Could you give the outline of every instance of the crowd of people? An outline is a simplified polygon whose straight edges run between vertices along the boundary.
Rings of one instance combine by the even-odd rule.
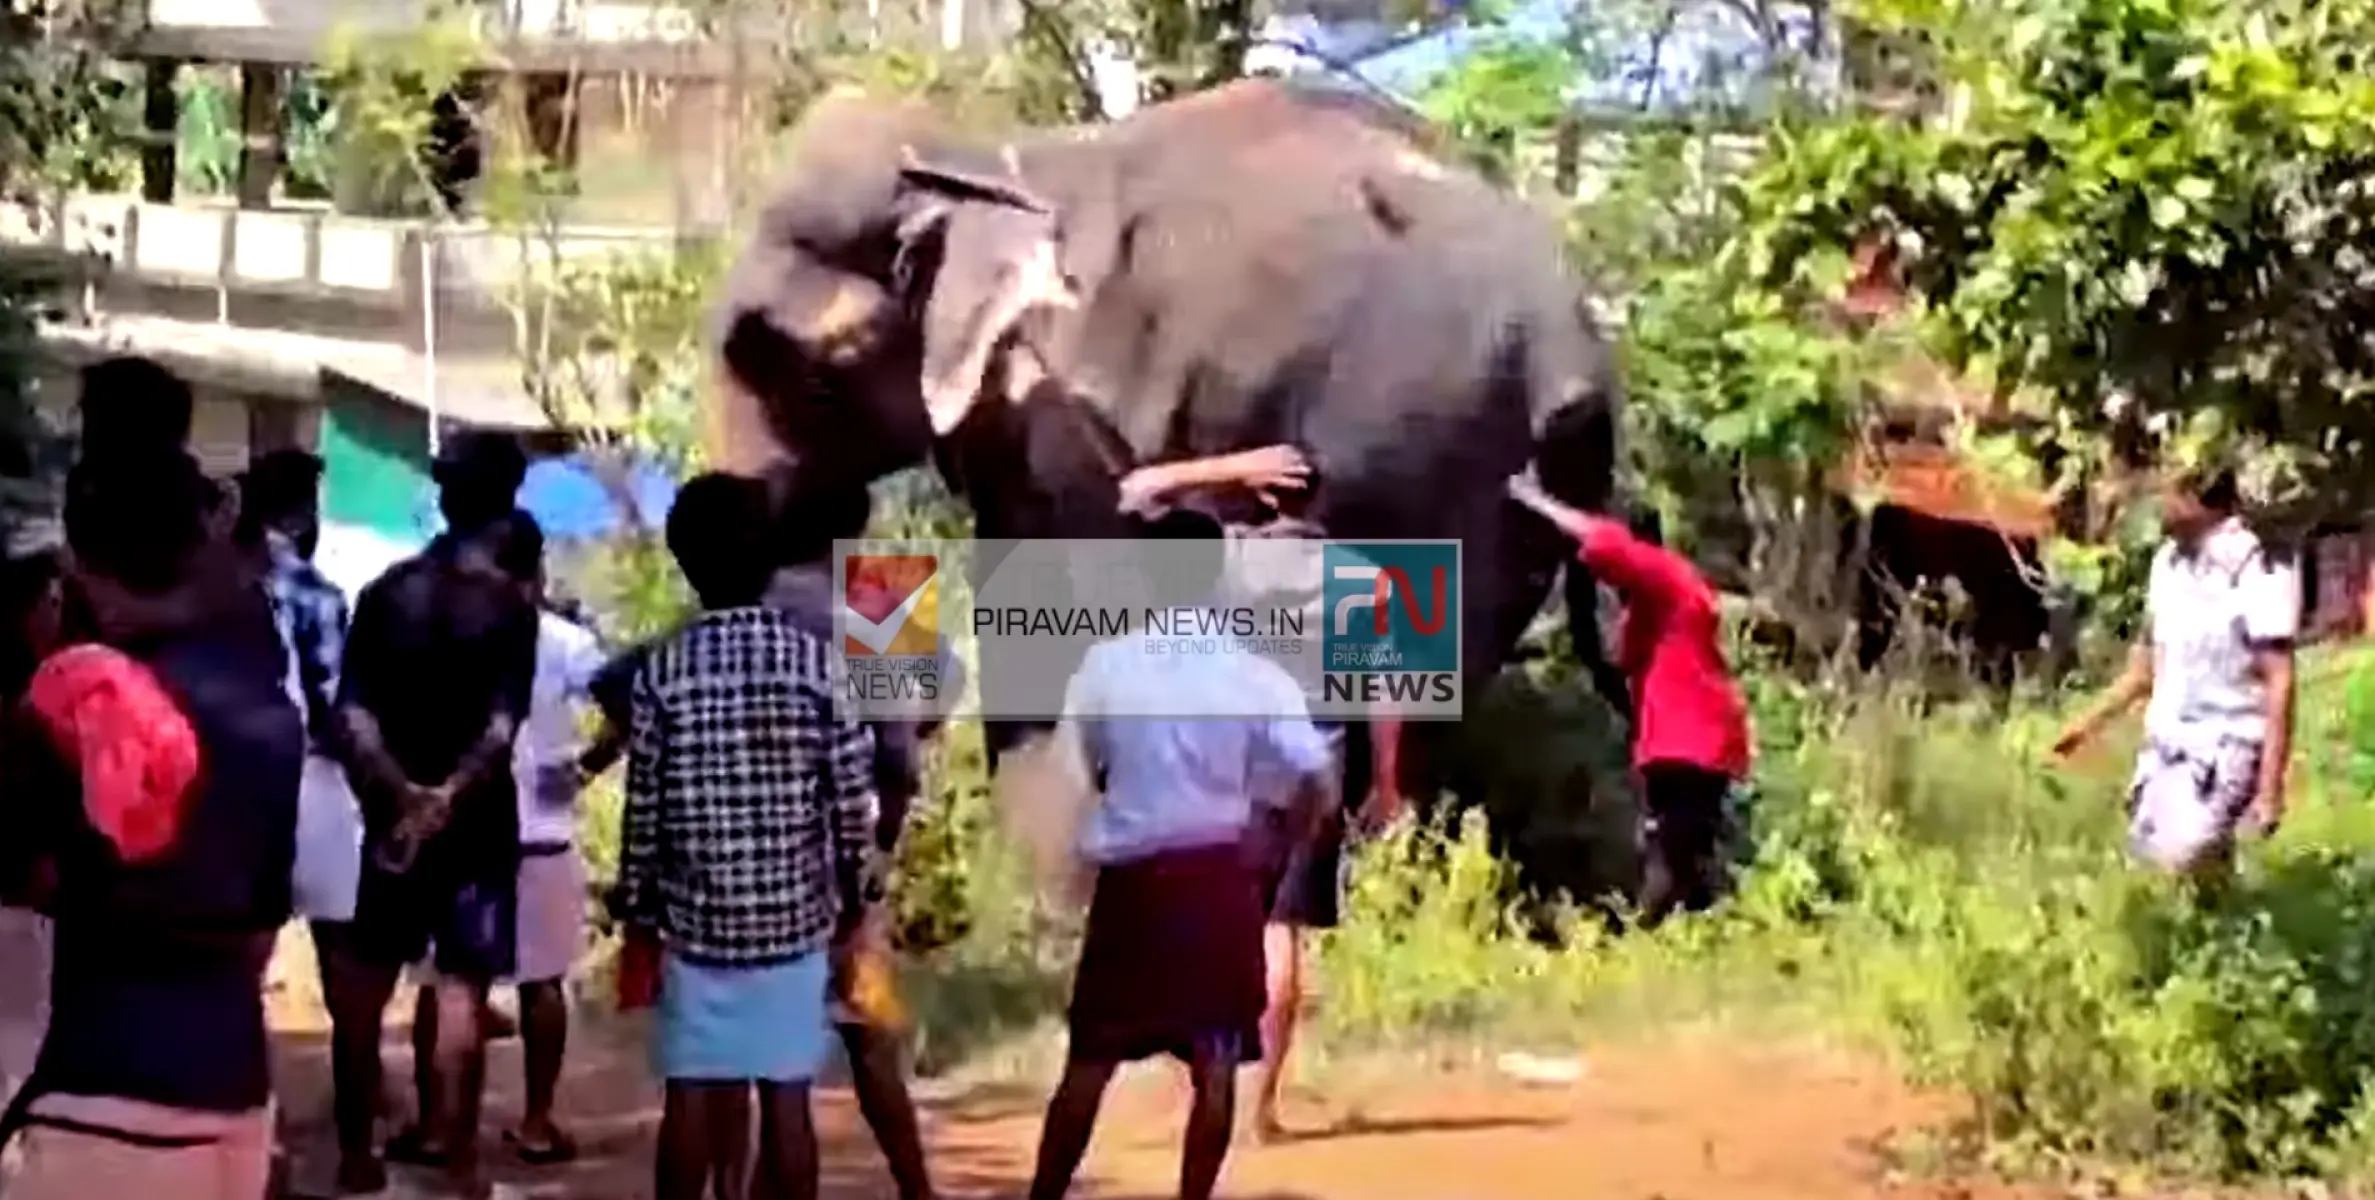
[[[51,917],[48,1021],[33,1068],[0,1117],[13,1197],[70,1197],[99,1185],[180,1197],[250,1200],[266,1192],[276,1137],[263,976],[283,924],[308,922],[329,1015],[340,1192],[382,1191],[389,1159],[445,1172],[466,1195],[484,1191],[480,1130],[494,987],[516,987],[526,1103],[506,1150],[530,1165],[566,1163],[578,1147],[555,1113],[572,1012],[567,981],[589,943],[587,870],[575,847],[578,801],[590,779],[626,762],[621,863],[604,903],[624,932],[620,1000],[655,1007],[651,1058],[666,1093],[653,1177],[662,1199],[815,1196],[820,1172],[809,1090],[836,1044],[902,1198],[934,1194],[893,1002],[878,984],[889,954],[885,868],[916,796],[934,723],[861,719],[835,687],[833,543],[863,534],[871,515],[865,488],[709,473],[686,482],[666,519],[666,542],[700,609],[676,631],[614,654],[547,595],[543,533],[516,500],[528,463],[516,441],[478,434],[451,438],[434,465],[444,532],[351,599],[314,568],[323,464],[298,450],[263,454],[229,487],[206,476],[188,450],[190,389],[154,362],[118,358],[84,371],[82,455],[66,479],[65,546],[0,568],[0,899]],[[1254,1128],[1280,1133],[1278,1098],[1303,994],[1303,932],[1335,923],[1345,838],[1399,812],[1391,754],[1369,760],[1365,725],[1315,721],[1294,677],[1260,655],[1164,656],[1125,636],[1090,649],[1067,703],[1095,792],[1076,849],[1096,874],[1070,1008],[1068,1060],[1049,1104],[1030,1196],[1067,1195],[1118,1067],[1143,1058],[1176,1058],[1190,1081],[1179,1193],[1210,1197],[1232,1141],[1239,1067],[1259,1062]],[[2281,811],[2298,584],[2235,517],[2232,480],[2206,476],[2172,491],[2169,543],[2153,567],[2151,640],[2110,700],[2062,739],[2066,751],[2147,691],[2154,702],[2132,805],[2139,852],[2187,871],[2220,862],[2247,813],[2270,825]],[[1715,904],[1726,796],[1750,769],[1748,714],[1723,658],[1717,594],[1655,531],[1564,507],[1520,483],[1511,491],[1576,541],[1578,557],[1624,601],[1618,644],[1645,807],[1646,921]],[[1168,588],[1222,594],[1230,530],[1176,494],[1201,488],[1297,489],[1309,472],[1289,447],[1163,466],[1118,481],[1133,533],[1161,551]],[[408,976],[415,981],[413,1118],[383,1138],[382,1015]],[[1186,708],[1263,715],[1159,720],[1126,714]]]

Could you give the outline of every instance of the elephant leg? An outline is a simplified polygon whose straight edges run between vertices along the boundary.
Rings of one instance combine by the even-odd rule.
[[[1505,665],[1511,662],[1528,625],[1541,610],[1557,575],[1559,535],[1516,503],[1496,493],[1482,495],[1461,524],[1462,564],[1461,632],[1464,704],[1472,712]],[[1426,805],[1444,791],[1460,791],[1470,781],[1460,778],[1458,749],[1464,737],[1482,733],[1461,723],[1428,721],[1402,725],[1397,765],[1404,792]]]
[[[1610,659],[1603,641],[1599,619],[1599,596],[1597,579],[1579,560],[1566,564],[1562,580],[1563,596],[1567,628],[1578,664],[1591,680],[1595,691],[1619,714],[1629,714],[1631,710],[1630,687],[1623,673]]]
[[[1617,453],[1617,433],[1613,410],[1604,397],[1588,397],[1551,415],[1537,441],[1535,467],[1542,488],[1559,501],[1590,511],[1606,512],[1612,504]],[[1563,546],[1560,551],[1564,565],[1563,596],[1573,652],[1596,689],[1619,713],[1630,713],[1629,691],[1621,672],[1610,661],[1600,633],[1597,581],[1577,559],[1572,546]]]

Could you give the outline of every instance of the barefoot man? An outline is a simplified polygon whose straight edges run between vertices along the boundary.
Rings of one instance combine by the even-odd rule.
[[[2238,516],[2238,491],[2232,471],[2213,469],[2173,475],[2161,496],[2165,539],[2151,565],[2147,596],[2148,641],[2132,650],[2126,670],[2101,700],[2064,731],[2053,747],[2056,757],[2068,757],[2139,700],[2147,700],[2145,739],[2130,789],[2131,845],[2140,858],[2209,883],[2223,877],[2230,864],[2235,831],[2246,819],[2271,832],[2283,815],[2293,716],[2294,651],[2301,606],[2300,577],[2291,561],[2272,554]]]
[[[1048,1111],[1030,1197],[1057,1200],[1067,1193],[1089,1144],[1103,1096],[1121,1063],[1168,1054],[1188,1065],[1194,1094],[1183,1149],[1180,1196],[1185,1200],[1210,1198],[1227,1153],[1234,1118],[1236,1069],[1259,1055],[1265,1002],[1261,881],[1247,851],[1257,796],[1266,773],[1296,775],[1294,836],[1303,839],[1335,802],[1335,764],[1327,741],[1310,720],[1300,687],[1282,668],[1255,653],[1162,655],[1157,639],[1128,635],[1092,646],[1074,679],[1066,711],[1077,714],[1085,756],[1105,795],[1087,820],[1080,850],[1099,870],[1070,1011],[1068,1064]],[[1220,525],[1197,514],[1173,512],[1147,525],[1168,567],[1181,566],[1181,590],[1213,591],[1220,582],[1223,547]],[[1184,719],[1136,714],[1197,713]]]

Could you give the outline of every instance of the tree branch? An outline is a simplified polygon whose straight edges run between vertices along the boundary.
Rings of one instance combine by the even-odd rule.
[[[1020,0],[1022,12],[1022,31],[1025,38],[1039,40],[1059,58],[1071,78],[1080,101],[1080,114],[1085,120],[1100,121],[1108,118],[1090,60],[1082,54],[1067,31],[1067,21],[1053,12],[1040,0]]]

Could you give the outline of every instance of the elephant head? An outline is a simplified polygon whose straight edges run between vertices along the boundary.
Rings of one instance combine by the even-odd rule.
[[[924,460],[937,439],[957,429],[984,391],[1021,387],[1048,368],[1035,360],[1024,332],[1035,318],[1079,306],[1077,291],[1060,266],[1060,226],[1055,206],[1024,176],[1017,153],[962,147],[913,110],[828,97],[797,130],[793,172],[766,209],[727,286],[722,358],[738,388],[726,389],[721,402],[756,404],[779,454],[799,460],[829,453],[842,469],[873,476]]]

